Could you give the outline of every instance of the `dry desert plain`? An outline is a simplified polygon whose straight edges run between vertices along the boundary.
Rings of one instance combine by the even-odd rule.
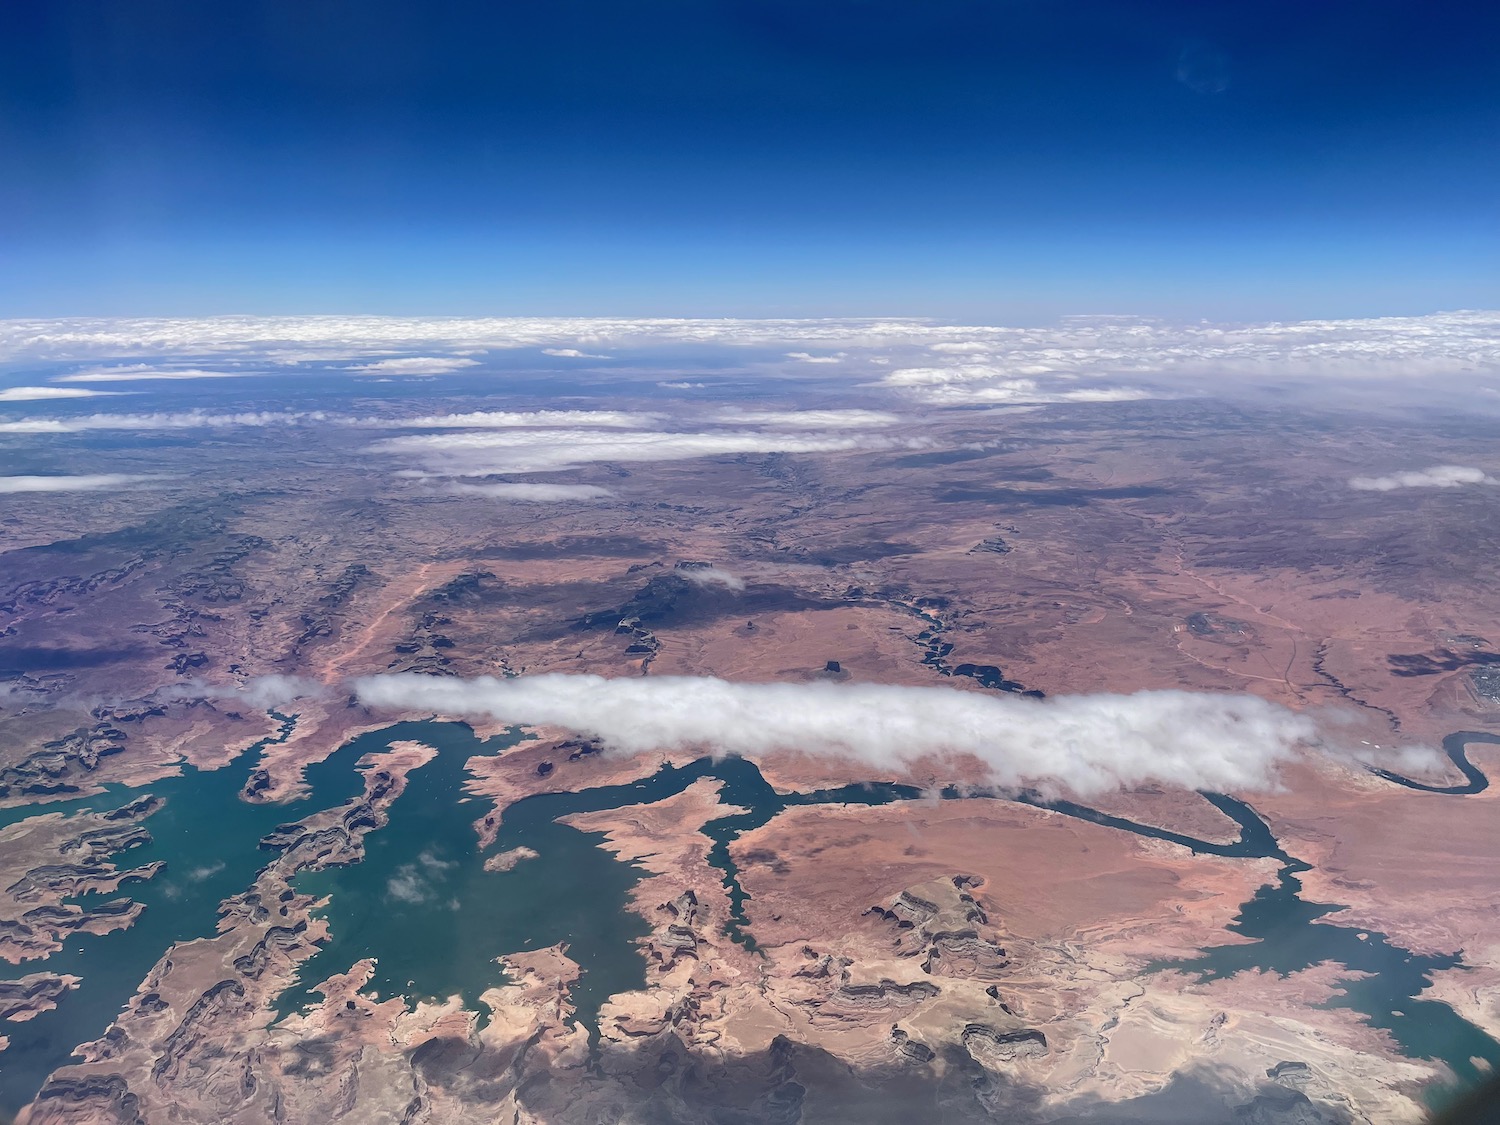
[[[191,483],[152,491],[11,496],[0,529],[0,801],[0,955],[15,967],[0,1014],[11,1040],[79,985],[48,956],[78,933],[115,934],[137,922],[131,889],[166,875],[130,860],[132,838],[152,832],[154,783],[230,770],[240,801],[273,807],[309,792],[304,769],[400,716],[360,701],[349,682],[378,674],[711,676],[733,681],[927,686],[1018,699],[1151,690],[1246,693],[1320,718],[1339,746],[1302,753],[1228,811],[1188,788],[1158,783],[1081,797],[990,790],[982,762],[938,755],[890,766],[785,748],[757,759],[754,776],[785,805],[720,839],[712,823],[746,813],[725,777],[707,772],[669,796],[570,815],[563,821],[633,869],[628,898],[644,981],[575,1020],[578,965],[567,944],[496,950],[505,971],[479,998],[379,995],[371,959],[341,966],[300,1011],[277,1009],[331,924],[294,876],[356,861],[430,751],[408,739],[366,756],[362,790],[279,829],[257,876],[222,905],[216,927],[166,947],[115,1017],[18,1104],[21,1121],[840,1121],[905,1120],[1416,1122],[1450,1065],[1400,1041],[1405,1013],[1357,991],[1366,973],[1330,958],[1217,972],[1192,967],[1202,951],[1258,944],[1236,921],[1262,888],[1285,887],[1291,861],[1304,903],[1327,904],[1318,928],[1432,962],[1419,998],[1461,1016],[1479,1042],[1500,1038],[1500,786],[1465,795],[1417,790],[1368,770],[1360,748],[1437,745],[1455,731],[1500,731],[1500,709],[1473,674],[1500,661],[1499,528],[1488,489],[1351,491],[1360,473],[1488,456],[1489,426],[1364,414],[1332,421],[1313,406],[1183,400],[1016,409],[925,409],[889,448],[585,464],[566,479],[610,491],[599,503],[512,503],[406,476],[359,431],[287,429],[149,449],[153,464]],[[615,752],[578,732],[543,726],[510,751],[476,754],[464,775],[475,850],[496,847],[509,811],[530,797],[629,784],[704,757],[701,747]],[[797,797],[866,782],[913,787],[924,795],[876,805]],[[1396,772],[1440,789],[1465,782],[1439,757]],[[114,812],[76,811],[79,799],[123,783],[140,790]],[[1275,845],[1241,848],[1244,807]],[[1500,750],[1474,742],[1467,760],[1493,778]],[[513,850],[492,871],[547,861]],[[501,721],[442,714],[500,734]]]

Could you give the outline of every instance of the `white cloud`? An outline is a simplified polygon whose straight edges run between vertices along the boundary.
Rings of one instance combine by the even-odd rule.
[[[715,415],[713,420],[728,424],[755,425],[779,428],[810,429],[874,428],[896,425],[903,420],[899,416],[891,413],[864,409],[760,410],[745,410],[726,408]]]
[[[554,674],[506,679],[473,679],[400,674],[364,677],[353,685],[366,705],[413,714],[487,717],[511,724],[557,726],[599,738],[611,749],[628,752],[673,748],[703,748],[717,753],[755,757],[779,750],[860,759],[879,771],[902,767],[919,759],[963,755],[983,762],[994,785],[1064,786],[1084,796],[1124,786],[1158,783],[1228,791],[1270,786],[1276,766],[1319,741],[1314,720],[1254,696],[1166,691],[1055,697],[1043,700],[934,687],[830,684],[746,684],[705,677],[606,678]]]
[[[51,434],[96,431],[141,431],[252,426],[291,425],[325,420],[327,416],[319,412],[298,413],[286,412],[250,412],[219,414],[197,410],[174,413],[138,414],[98,414],[65,418],[37,418],[0,422],[0,433],[27,434]]]
[[[1001,403],[1006,404],[1039,404],[1077,402],[1117,402],[1162,397],[1162,393],[1131,386],[1070,386],[1073,376],[1059,373],[1049,382],[1044,383],[1033,377],[1015,377],[1014,370],[991,365],[961,364],[949,367],[902,368],[891,372],[880,380],[886,386],[912,391],[927,401],[942,405]],[[1027,365],[1028,370],[1035,371],[1034,365]]]
[[[479,365],[477,360],[459,357],[401,357],[381,360],[354,366],[348,369],[356,373],[370,375],[433,375],[450,373],[461,369]]]
[[[717,585],[736,592],[743,591],[746,585],[743,579],[734,574],[716,567],[686,566],[679,566],[673,573],[699,586]]]
[[[658,381],[656,386],[667,389],[704,389],[705,384],[700,382],[670,381]]]
[[[124,474],[95,474],[90,475],[20,476],[0,476],[0,493],[18,493],[116,490],[166,479],[160,476]]]
[[[435,375],[475,362],[464,354],[516,348],[617,355],[620,350],[691,344],[775,349],[783,355],[816,361],[839,357],[848,369],[885,371],[879,386],[937,404],[1106,402],[1203,389],[1226,394],[1253,387],[1326,386],[1356,381],[1396,388],[1450,380],[1452,394],[1472,402],[1475,382],[1500,376],[1500,311],[1458,311],[1425,316],[1230,325],[1122,317],[1073,317],[1037,327],[955,325],[915,319],[713,320],[593,318],[232,317],[138,320],[89,319],[0,321],[0,360],[84,361],[174,358],[186,365],[212,364],[208,357],[281,362],[352,362],[362,373]],[[661,379],[687,390],[688,377]]]
[[[830,355],[814,355],[807,352],[786,352],[786,358],[792,359],[811,364],[838,364],[846,358],[846,353],[841,352]]]
[[[595,427],[628,428],[654,424],[660,420],[660,415],[620,411],[570,410],[539,410],[535,411],[487,411],[425,416],[407,419],[365,419],[356,424],[406,428],[456,429],[489,429],[563,427]]]
[[[532,503],[599,500],[613,498],[616,494],[606,488],[591,485],[573,484],[547,484],[502,482],[485,484],[452,483],[446,489],[453,494],[480,496],[493,499]]]
[[[1119,317],[1071,317],[1054,324],[1027,328],[950,324],[895,318],[778,320],[581,318],[345,317],[338,316],[16,320],[0,321],[0,359],[28,358],[62,360],[83,356],[152,356],[189,352],[195,355],[270,355],[294,362],[364,355],[379,363],[451,362],[460,351],[529,347],[579,350],[681,343],[783,346],[812,355],[827,348],[850,353],[906,349],[917,352],[991,357],[1008,369],[1021,362],[1040,362],[1049,370],[1099,374],[1215,368],[1242,371],[1372,374],[1382,371],[1412,376],[1433,372],[1500,371],[1500,311],[1459,311],[1424,316],[1230,325],[1203,323],[1180,325],[1154,319]],[[398,350],[439,349],[445,356],[377,359]]]
[[[144,364],[136,364],[92,369],[54,378],[51,382],[62,383],[99,383],[153,380],[195,380],[245,377],[249,373],[214,371],[190,368],[182,369],[166,369]]]
[[[239,683],[212,684],[199,680],[169,685],[156,693],[160,698],[170,699],[242,702],[259,711],[285,711],[294,703],[301,700],[325,700],[332,697],[332,690],[321,681],[308,677],[280,674],[251,677]]]
[[[396,901],[411,904],[419,904],[425,902],[429,895],[428,885],[419,874],[415,864],[405,864],[397,867],[387,884],[387,897]]]
[[[556,357],[604,360],[611,359],[608,355],[588,353],[574,348],[545,348],[541,351],[547,355]]]
[[[560,430],[513,430],[509,431],[405,435],[385,439],[370,446],[374,451],[415,456],[432,475],[473,476],[558,471],[598,462],[658,462],[737,454],[774,453],[830,453],[915,447],[915,443],[866,434],[783,434],[748,432],[684,432]]]
[[[1440,465],[1428,469],[1402,472],[1380,477],[1355,477],[1348,481],[1349,487],[1357,490],[1386,491],[1409,488],[1449,488],[1472,484],[1496,485],[1499,481],[1477,468],[1449,465]]]
[[[0,390],[0,402],[17,402],[74,399],[97,397],[119,392],[106,392],[80,388],[42,387],[31,387],[23,386]]]

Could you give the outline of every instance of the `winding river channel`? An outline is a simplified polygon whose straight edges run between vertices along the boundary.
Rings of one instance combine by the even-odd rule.
[[[503,978],[495,956],[566,942],[584,974],[573,990],[578,1020],[592,1030],[607,996],[643,986],[646,966],[633,941],[647,933],[646,922],[625,908],[640,871],[597,846],[603,837],[556,823],[561,816],[659,801],[708,776],[722,782],[721,800],[746,810],[709,822],[710,861],[721,873],[732,907],[728,935],[754,949],[730,844],[790,806],[811,804],[878,805],[928,796],[914,787],[882,783],[779,795],[747,759],[703,759],[631,783],[525,798],[506,810],[495,850],[528,847],[539,854],[507,871],[486,871],[473,827],[484,806],[463,792],[468,758],[505,752],[518,738],[480,739],[464,724],[405,722],[354,739],[306,772],[308,794],[290,805],[256,805],[240,799],[239,790],[266,743],[256,745],[225,768],[204,772],[191,767],[147,787],[166,802],[144,822],[153,840],[128,854],[128,867],[163,859],[167,865],[156,877],[124,888],[146,908],[131,928],[106,935],[75,935],[50,959],[0,968],[0,978],[44,971],[78,974],[83,984],[29,1022],[4,1024],[12,1046],[0,1055],[0,1115],[19,1110],[77,1044],[97,1038],[172,943],[214,933],[219,902],[246,889],[268,858],[259,841],[277,825],[341,803],[363,790],[355,765],[366,754],[407,738],[438,749],[391,807],[391,825],[366,836],[362,863],[298,876],[298,888],[327,898],[331,940],[307,963],[278,1006],[283,1014],[312,1002],[311,987],[363,957],[378,959],[372,987],[380,996],[461,997],[470,1005]],[[1444,1060],[1462,1079],[1478,1078],[1477,1059],[1500,1069],[1500,1045],[1442,1003],[1416,1000],[1433,971],[1456,966],[1459,958],[1418,956],[1373,933],[1328,921],[1339,906],[1306,902],[1297,876],[1309,867],[1284,851],[1263,819],[1239,799],[1207,792],[1203,796],[1240,826],[1238,840],[1219,844],[1035,795],[998,794],[1078,819],[1218,856],[1276,859],[1279,875],[1245,904],[1230,929],[1253,942],[1205,949],[1200,957],[1152,965],[1214,979],[1252,968],[1286,974],[1329,960],[1369,976],[1349,982],[1331,1005],[1348,1007],[1391,1034],[1407,1055]],[[1422,791],[1460,795],[1482,791],[1488,781],[1463,753],[1469,742],[1500,743],[1500,736],[1460,731],[1443,744],[1467,784],[1438,788],[1385,772],[1384,779]],[[32,814],[118,808],[143,791],[111,786],[103,795],[0,814],[0,828]],[[283,726],[273,742],[288,737],[294,720],[280,715]],[[99,896],[80,896],[84,908],[100,905]]]

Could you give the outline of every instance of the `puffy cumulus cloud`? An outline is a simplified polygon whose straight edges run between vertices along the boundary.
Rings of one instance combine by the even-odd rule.
[[[602,354],[588,353],[575,348],[545,348],[541,351],[546,355],[563,358],[578,358],[583,359],[606,360],[612,357]]]
[[[34,418],[11,421],[0,421],[0,433],[25,434],[54,434],[99,431],[141,431],[293,425],[326,420],[327,416],[320,412],[266,412],[217,413],[195,410],[186,412],[141,414],[98,414],[65,418]]]
[[[655,384],[660,388],[669,389],[704,389],[706,384],[699,382],[673,381],[659,381]]]
[[[384,359],[354,366],[349,369],[357,374],[372,375],[430,375],[445,374],[478,365],[478,361],[471,358],[414,356]]]
[[[847,357],[845,353],[841,352],[828,355],[816,355],[806,352],[799,351],[786,353],[786,358],[812,364],[839,364]]]
[[[743,579],[732,573],[713,566],[701,566],[681,565],[674,571],[677,575],[699,586],[717,586],[737,592],[744,590],[746,585]]]
[[[23,493],[118,490],[161,481],[168,478],[156,475],[120,474],[92,474],[94,475],[0,476],[0,493]]]
[[[21,402],[76,399],[102,396],[119,392],[107,392],[81,388],[45,387],[20,386],[0,390],[0,402]]]
[[[486,429],[586,427],[631,428],[660,422],[660,416],[647,413],[588,410],[538,410],[534,411],[484,411],[425,416],[406,419],[365,419],[356,424],[406,428],[443,429]]]
[[[509,431],[403,435],[376,442],[370,448],[378,452],[415,456],[432,475],[480,476],[567,470],[596,462],[658,462],[737,454],[774,453],[832,453],[917,447],[916,439],[900,441],[870,434],[785,434],[754,432],[677,432],[578,430],[515,430]]]
[[[1440,465],[1428,469],[1402,472],[1380,477],[1354,477],[1348,483],[1351,489],[1366,491],[1391,491],[1410,488],[1449,488],[1472,484],[1495,485],[1500,482],[1479,468],[1449,465]]]
[[[195,380],[246,377],[248,372],[230,372],[192,368],[162,368],[145,364],[134,364],[92,369],[56,377],[51,381],[57,383],[110,383],[117,382]]]
[[[900,416],[886,412],[862,409],[758,410],[746,410],[727,408],[713,415],[713,420],[727,424],[763,426],[777,428],[810,429],[878,428],[899,424],[902,420]]]
[[[612,499],[616,494],[607,488],[592,485],[501,482],[480,484],[456,483],[448,485],[446,491],[454,494],[478,496],[491,499],[530,503],[548,503]]]
[[[486,677],[470,680],[412,674],[368,676],[353,684],[359,699],[369,706],[411,713],[482,717],[520,725],[557,726],[598,738],[612,749],[628,752],[701,747],[719,754],[757,756],[779,750],[858,759],[881,771],[901,767],[921,758],[963,755],[980,760],[996,785],[1062,786],[1084,796],[1124,786],[1155,783],[1221,790],[1241,790],[1272,785],[1276,766],[1319,739],[1314,720],[1253,696],[1165,691],[1029,699],[1017,696],[982,695],[953,688],[831,684],[750,684],[695,677],[606,678],[555,674],[505,679]]]

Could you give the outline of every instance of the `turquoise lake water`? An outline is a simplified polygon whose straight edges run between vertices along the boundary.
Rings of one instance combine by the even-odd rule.
[[[76,1044],[98,1037],[171,943],[214,933],[218,903],[248,887],[269,856],[259,843],[275,826],[342,803],[363,790],[355,765],[365,754],[406,738],[435,746],[437,758],[411,773],[407,789],[391,806],[391,824],[367,835],[362,863],[298,876],[298,889],[327,898],[331,940],[308,962],[278,1005],[286,1013],[313,1001],[308,988],[366,956],[377,958],[376,994],[442,998],[457,994],[474,1006],[480,993],[503,979],[495,956],[565,942],[584,972],[573,993],[578,1019],[591,1030],[607,996],[643,985],[646,966],[634,943],[648,928],[625,904],[640,872],[597,846],[602,837],[557,824],[557,817],[664,799],[706,776],[723,782],[722,801],[748,810],[709,822],[710,861],[719,869],[732,902],[728,934],[754,950],[729,845],[742,833],[765,823],[787,806],[809,804],[883,804],[922,797],[915,788],[888,784],[858,785],[806,794],[778,795],[749,761],[705,759],[631,783],[527,798],[507,809],[494,851],[526,846],[540,854],[507,872],[485,872],[473,825],[487,807],[463,793],[464,763],[473,755],[503,753],[517,738],[479,739],[461,723],[407,722],[358,737],[307,771],[308,796],[288,805],[252,805],[238,795],[263,746],[256,746],[219,771],[185,770],[139,791],[113,786],[104,795],[0,815],[0,825],[39,812],[113,809],[150,791],[166,801],[145,823],[153,842],[117,857],[123,867],[164,860],[167,867],[154,879],[121,888],[147,908],[133,927],[110,935],[77,935],[53,958],[0,969],[3,977],[44,970],[78,974],[84,981],[52,1010],[26,1023],[3,1025],[13,1044],[0,1058],[0,1113],[24,1106]],[[1462,1078],[1478,1077],[1474,1057],[1500,1067],[1500,1045],[1442,1004],[1414,1000],[1434,971],[1458,963],[1456,958],[1418,957],[1373,933],[1335,924],[1336,906],[1305,902],[1297,875],[1307,867],[1286,854],[1250,805],[1220,794],[1203,795],[1240,825],[1240,839],[1223,845],[1107,815],[1077,804],[1012,794],[1017,799],[1118,830],[1173,842],[1207,854],[1281,860],[1281,874],[1245,904],[1231,929],[1255,941],[1205,950],[1201,957],[1158,965],[1212,978],[1254,968],[1286,974],[1329,959],[1373,975],[1334,1000],[1389,1031],[1408,1055],[1444,1059]],[[1453,799],[1477,790],[1460,742],[1454,760],[1466,777]],[[88,907],[105,900],[85,895],[75,901]]]

